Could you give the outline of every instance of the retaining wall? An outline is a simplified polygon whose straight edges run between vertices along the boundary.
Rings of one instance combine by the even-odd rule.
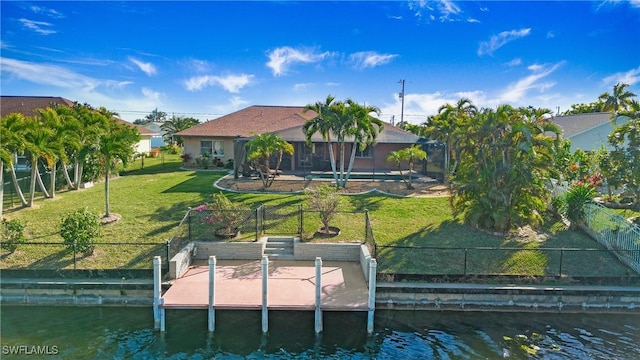
[[[393,283],[378,283],[376,289],[376,309],[419,310],[493,311],[578,312],[596,311],[640,313],[640,287],[569,286],[563,287],[463,284]]]

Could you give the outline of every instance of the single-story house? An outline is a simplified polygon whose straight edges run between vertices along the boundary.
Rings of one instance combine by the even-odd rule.
[[[578,149],[585,151],[594,151],[600,149],[602,145],[609,150],[613,149],[608,142],[608,137],[616,127],[627,123],[629,118],[625,116],[619,116],[616,120],[615,124],[612,123],[612,113],[606,112],[600,112],[596,113],[586,113],[552,117],[551,121],[559,126],[562,130],[563,138],[571,141],[571,151],[573,152]]]
[[[56,105],[73,106],[74,102],[70,100],[60,97],[32,96],[3,96],[0,97],[0,116],[4,117],[12,113],[21,113],[26,116],[37,116],[36,109],[44,109],[51,106]],[[154,132],[145,128],[125,121],[117,117],[113,117],[119,122],[137,128],[141,138],[139,142],[136,146],[136,153],[149,153],[151,150],[151,140],[153,136],[158,135]]]
[[[192,160],[206,154],[225,163],[231,159],[239,166],[238,162],[244,162],[246,157],[244,146],[253,136],[269,132],[278,134],[295,147],[293,156],[285,155],[280,169],[293,172],[312,171],[330,171],[329,149],[319,133],[314,134],[311,146],[307,145],[302,128],[305,122],[315,117],[316,113],[312,111],[304,112],[303,106],[251,106],[213,120],[208,121],[175,134],[184,138],[184,151]],[[417,143],[420,137],[385,122],[384,130],[377,137],[376,144],[356,153],[353,167],[353,171],[397,170],[396,164],[387,162],[386,158],[391,151],[395,151]],[[339,146],[332,137],[334,154],[338,163]],[[353,144],[353,140],[347,140],[346,149],[349,155]]]

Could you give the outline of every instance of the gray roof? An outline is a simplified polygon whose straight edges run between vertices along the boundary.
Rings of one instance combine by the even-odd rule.
[[[569,115],[552,117],[551,121],[558,125],[563,130],[563,136],[565,139],[577,134],[611,121],[612,113],[606,112],[600,112],[598,113],[589,113]]]

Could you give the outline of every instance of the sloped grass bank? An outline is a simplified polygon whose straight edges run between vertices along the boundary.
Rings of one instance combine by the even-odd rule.
[[[304,226],[305,241],[362,241],[364,237],[364,210],[369,210],[378,250],[379,260],[378,271],[384,273],[423,274],[459,274],[465,271],[475,274],[515,274],[525,276],[557,276],[560,261],[559,254],[545,251],[546,248],[595,249],[599,251],[565,253],[562,262],[564,267],[563,272],[576,276],[628,276],[630,271],[584,233],[569,231],[561,222],[550,219],[543,231],[527,231],[506,236],[496,236],[473,230],[452,217],[447,198],[398,198],[372,194],[345,197],[344,212],[337,217],[335,224],[343,230],[339,237],[316,239],[312,236],[320,222],[313,214],[305,215]],[[19,219],[27,223],[27,235],[31,244],[21,246],[14,253],[0,252],[2,269],[87,269],[149,269],[154,255],[165,255],[165,241],[169,239],[188,208],[210,201],[212,194],[219,191],[212,184],[227,173],[212,171],[179,171],[179,158],[164,158],[162,163],[147,159],[144,169],[131,170],[110,182],[110,203],[112,211],[123,216],[119,222],[105,226],[94,253],[89,256],[78,255],[74,264],[73,254],[62,247],[58,229],[61,219],[67,213],[84,206],[98,214],[104,213],[104,186],[100,183],[88,190],[60,192],[56,198],[38,201],[34,208],[10,211],[5,217]],[[243,201],[250,209],[262,204],[270,207],[283,206],[296,207],[303,201],[302,195],[229,193],[228,197],[233,201]],[[465,258],[465,248],[508,248],[514,250],[476,250],[471,258],[468,250]]]

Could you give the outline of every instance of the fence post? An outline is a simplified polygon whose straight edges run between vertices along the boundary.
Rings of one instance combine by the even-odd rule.
[[[166,249],[166,261],[167,271],[169,271],[170,253],[170,240],[166,240],[165,243]]]
[[[260,207],[257,207],[255,210],[255,241],[258,241],[259,235],[259,211]]]
[[[468,248],[465,248],[464,251],[464,270],[463,274],[466,278],[467,272],[467,266],[468,252]]]
[[[563,260],[564,248],[561,248],[560,251],[560,258],[559,273],[559,277],[562,277],[563,267]]]
[[[302,204],[299,204],[299,222],[298,235],[302,240],[303,230],[303,219],[304,213]]]
[[[191,241],[191,207],[188,207],[187,213],[188,219],[188,237],[190,243]]]
[[[74,240],[73,247],[73,255],[74,271],[76,270],[76,260],[77,244],[77,240]]]

